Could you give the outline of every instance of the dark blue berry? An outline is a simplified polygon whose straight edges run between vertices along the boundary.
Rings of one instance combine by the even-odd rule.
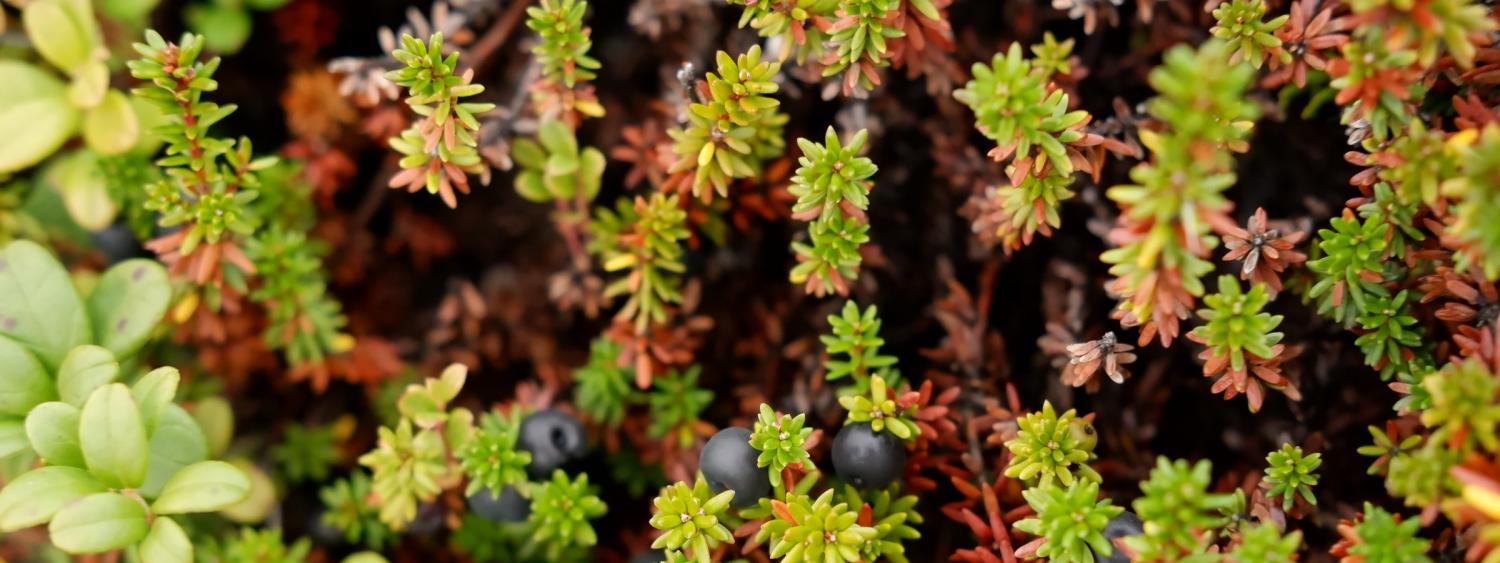
[[[1143,526],[1140,518],[1131,511],[1126,510],[1112,518],[1107,524],[1103,534],[1108,541],[1115,547],[1109,556],[1101,556],[1094,552],[1094,559],[1096,563],[1129,563],[1130,559],[1118,548],[1118,544],[1115,540],[1123,537],[1139,535],[1143,534]]]
[[[90,237],[95,247],[99,249],[109,264],[113,264],[128,259],[143,255],[143,249],[130,229],[122,223],[117,222],[97,231],[90,233]]]
[[[541,410],[533,413],[524,418],[520,426],[518,444],[520,448],[531,453],[531,460],[527,471],[533,479],[545,479],[556,469],[586,454],[586,445],[583,425],[574,416],[555,410]]]
[[[491,489],[485,488],[468,497],[467,502],[470,509],[475,515],[493,522],[518,522],[526,520],[529,516],[531,509],[530,501],[521,496],[514,487],[507,485],[502,488],[498,495]]]
[[[412,521],[408,523],[404,531],[408,534],[418,537],[429,536],[436,533],[442,528],[444,517],[444,510],[437,502],[427,502],[419,505],[415,516]]]
[[[716,494],[725,490],[736,491],[730,506],[741,508],[752,506],[771,492],[770,478],[765,469],[757,466],[756,462],[759,452],[749,445],[750,430],[740,427],[730,427],[719,431],[706,444],[700,454],[700,468],[709,486]]]
[[[833,443],[831,455],[835,472],[841,480],[862,489],[881,489],[901,477],[906,460],[906,452],[899,438],[890,432],[874,431],[868,423],[855,423],[844,426],[838,433]]]

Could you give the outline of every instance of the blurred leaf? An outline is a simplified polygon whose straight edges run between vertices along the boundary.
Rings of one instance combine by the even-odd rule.
[[[108,195],[108,185],[98,165],[98,156],[87,150],[77,150],[53,161],[44,174],[44,181],[59,194],[70,216],[82,227],[90,231],[98,231],[110,225],[119,211],[119,205]]]
[[[250,494],[251,482],[245,473],[232,465],[221,461],[203,461],[186,467],[177,472],[165,485],[161,494],[151,506],[156,514],[176,514],[214,511],[244,500]]]
[[[250,34],[252,23],[250,16],[241,9],[228,8],[217,4],[192,4],[185,9],[184,17],[191,31],[202,35],[208,50],[220,53],[231,54],[240,50]]]
[[[84,138],[90,148],[99,154],[108,156],[123,153],[136,145],[141,133],[135,110],[126,95],[117,90],[109,89],[105,93],[101,103],[87,112],[84,119],[83,130]]]
[[[0,173],[12,172],[32,166],[53,153],[72,135],[78,122],[78,112],[69,102],[64,84],[51,74],[38,67],[18,61],[0,60],[0,131],[26,131],[25,135],[0,135]]]
[[[220,397],[215,396],[202,399],[196,403],[191,415],[206,438],[208,457],[216,458],[222,455],[227,448],[233,436],[234,427],[233,412],[227,401]]]
[[[91,340],[90,329],[79,297],[67,272],[48,250],[33,242],[18,239],[0,250],[0,333],[29,348],[45,366],[55,369],[72,349]]]
[[[0,415],[25,416],[29,410],[39,404],[56,399],[56,387],[51,376],[34,356],[19,344],[7,338],[0,337]]]
[[[94,60],[86,62],[71,73],[73,78],[68,87],[68,99],[76,107],[82,109],[91,109],[96,107],[104,100],[105,94],[109,89],[109,70],[103,61]]]
[[[36,49],[49,63],[66,72],[72,72],[90,60],[95,45],[91,13],[76,13],[73,7],[77,5],[53,0],[35,0],[27,4],[23,12],[23,21],[28,37]]]
[[[141,493],[148,497],[156,497],[170,478],[182,468],[209,458],[207,442],[203,432],[191,416],[178,405],[172,404],[165,409],[154,433],[149,438],[149,465],[145,482],[140,487]]]
[[[83,407],[80,422],[80,441],[83,455],[90,471],[107,485],[117,488],[138,488],[145,482],[148,466],[148,454],[146,432],[137,407],[127,387],[117,382],[95,390]]]
[[[157,517],[152,524],[150,531],[139,546],[140,558],[143,563],[192,563],[194,550],[193,546],[186,533],[173,519],[166,517]]]
[[[0,490],[0,531],[11,532],[47,522],[62,508],[83,496],[105,492],[106,488],[85,470],[79,468],[54,466],[34,469],[18,477]]]
[[[86,345],[73,349],[64,360],[58,371],[57,378],[57,389],[62,401],[77,406],[83,405],[97,389],[113,381],[118,377],[120,369],[117,360],[109,351],[95,345]]]

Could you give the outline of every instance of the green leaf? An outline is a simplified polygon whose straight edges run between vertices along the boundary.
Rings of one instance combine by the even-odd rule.
[[[232,521],[248,525],[263,522],[278,505],[278,494],[276,484],[266,472],[247,459],[237,458],[228,461],[235,467],[247,475],[250,482],[250,491],[248,496],[239,502],[221,509],[218,514]]]
[[[217,4],[194,3],[188,6],[183,14],[191,31],[202,35],[208,50],[227,54],[237,52],[243,45],[250,33],[252,24],[250,16],[244,10],[237,7],[227,7]]]
[[[234,426],[233,412],[228,402],[220,397],[215,396],[199,400],[194,406],[192,417],[200,431],[205,437],[207,445],[207,457],[220,457],[227,448],[233,436]]]
[[[208,458],[208,444],[203,432],[193,418],[180,406],[172,404],[164,411],[155,431],[149,438],[149,467],[145,482],[140,488],[141,494],[152,499],[159,494],[168,480],[182,468]]]
[[[52,466],[34,469],[19,476],[0,490],[0,531],[12,532],[44,523],[51,519],[60,509],[85,496],[105,492],[107,488],[86,471],[79,468]]]
[[[109,69],[103,61],[89,61],[72,71],[72,80],[68,86],[68,100],[75,107],[81,109],[92,109],[98,106],[103,101],[109,86]]]
[[[25,131],[24,135],[17,134],[0,136],[0,173],[14,172],[30,167],[52,154],[72,136],[78,122],[79,112],[70,104],[64,84],[52,74],[36,66],[13,60],[0,60],[0,131]]]
[[[66,270],[45,248],[31,241],[15,240],[0,250],[0,335],[6,336],[31,350],[46,368],[56,369],[72,349],[91,340],[90,328],[79,297]],[[4,107],[3,96],[0,96],[0,107]]]
[[[86,345],[73,349],[65,358],[58,370],[57,383],[58,392],[62,401],[77,406],[82,405],[99,388],[114,381],[119,376],[119,366],[113,354],[100,346]]]
[[[83,136],[89,147],[101,155],[115,155],[125,152],[135,145],[140,135],[140,129],[135,112],[127,96],[116,90],[111,89],[106,92],[100,104],[90,109],[85,116],[83,126]]]
[[[73,14],[63,3],[50,0],[39,0],[28,3],[23,12],[23,23],[34,48],[50,63],[66,72],[70,72],[89,61],[95,46],[91,27],[92,21],[85,22],[80,18],[85,14]]]
[[[0,337],[0,415],[24,416],[36,405],[56,399],[56,387],[50,375],[36,358],[22,346],[7,338]]]
[[[173,519],[162,516],[155,519],[147,535],[141,542],[139,547],[140,561],[144,563],[192,563],[194,550],[191,542],[184,530]]]
[[[245,499],[250,491],[250,482],[248,477],[236,467],[221,461],[204,461],[183,468],[167,482],[161,494],[151,507],[156,514],[176,514],[214,511]]]
[[[166,270],[156,260],[132,259],[118,263],[103,274],[88,298],[87,308],[97,342],[120,358],[129,358],[142,346],[170,307],[171,289]]]
[[[100,5],[101,11],[108,17],[128,23],[137,23],[142,21],[147,14],[158,4],[159,0],[101,0]]]
[[[163,367],[152,371],[141,377],[131,388],[132,394],[139,407],[148,435],[154,431],[162,414],[172,402],[181,378],[177,368]]]
[[[79,432],[81,420],[81,411],[75,406],[63,402],[53,401],[39,405],[28,414],[25,421],[26,434],[33,450],[50,465],[62,465],[82,468],[86,467],[79,440]]]
[[[77,224],[87,230],[97,231],[109,226],[114,220],[119,211],[119,206],[109,195],[106,179],[98,164],[98,156],[90,151],[78,150],[56,159],[47,167],[44,176],[45,183],[59,194],[68,213]]]
[[[138,543],[147,535],[147,514],[144,506],[139,502],[119,493],[107,492],[87,496],[65,507],[54,516],[48,529],[54,545],[70,554],[98,553],[122,548]]]
[[[26,434],[23,421],[18,419],[0,419],[0,458],[6,458],[26,449],[29,443]]]
[[[80,422],[80,440],[82,452],[89,470],[103,482],[114,488],[139,488],[146,479],[149,458],[145,428],[139,411],[127,387],[119,383],[113,383],[96,390],[83,406]]]

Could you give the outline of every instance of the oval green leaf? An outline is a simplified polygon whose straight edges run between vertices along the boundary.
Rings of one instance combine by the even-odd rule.
[[[67,272],[48,250],[31,241],[15,240],[0,250],[0,333],[31,350],[47,369],[57,369],[71,350],[91,341],[91,331],[80,299]],[[4,144],[6,136],[0,136],[0,144]],[[0,121],[0,131],[5,128]]]
[[[81,418],[81,412],[78,408],[63,402],[54,401],[40,404],[28,414],[25,421],[26,434],[33,450],[50,465],[58,465],[87,468],[79,440],[79,430]]]
[[[251,483],[245,473],[228,463],[220,461],[203,461],[183,468],[166,483],[161,494],[153,504],[151,509],[158,514],[177,514],[214,511],[241,501],[249,495]]]
[[[163,412],[171,405],[180,381],[180,372],[174,367],[163,367],[152,371],[141,377],[131,388],[132,394],[136,401],[148,434],[154,432]]]
[[[0,459],[7,458],[12,455],[25,450],[29,444],[26,434],[23,421],[19,419],[8,418],[0,420]]]
[[[155,430],[151,435],[149,443],[150,459],[146,481],[140,488],[141,493],[148,498],[154,498],[160,493],[168,480],[182,468],[208,458],[208,446],[203,432],[190,414],[176,404],[171,404],[164,410]]]
[[[93,48],[93,41],[87,27],[61,3],[50,0],[38,0],[27,4],[22,16],[23,24],[34,47],[49,63],[66,72],[70,72],[89,61]]]
[[[54,160],[44,175],[44,181],[60,196],[69,215],[79,226],[91,231],[100,230],[112,224],[119,211],[119,205],[109,196],[107,183],[98,163],[98,155],[86,150],[79,150]]]
[[[144,505],[119,493],[107,492],[83,497],[58,511],[49,525],[49,532],[53,545],[70,554],[98,553],[123,548],[140,542],[147,535],[147,515]]]
[[[165,315],[171,300],[171,287],[166,270],[156,260],[132,259],[117,263],[103,274],[88,298],[87,309],[96,342],[122,359],[132,356],[143,346]]]
[[[85,470],[72,467],[49,466],[36,469],[24,473],[0,490],[0,531],[11,532],[45,523],[64,507],[73,502],[88,495],[105,492],[106,488]]]
[[[119,365],[114,355],[102,347],[91,345],[85,345],[73,349],[65,358],[58,370],[57,383],[58,394],[62,401],[77,406],[82,405],[99,388],[114,381],[119,375]]]
[[[104,483],[114,488],[139,488],[146,479],[148,463],[147,437],[140,413],[128,388],[121,383],[113,383],[95,390],[83,407],[80,420],[80,444],[86,464],[90,471]]]
[[[0,415],[23,417],[36,405],[57,399],[56,387],[51,376],[34,356],[19,344],[5,337],[0,337]]]
[[[110,89],[105,94],[100,104],[88,111],[85,117],[83,131],[84,138],[90,148],[102,155],[115,155],[126,152],[135,145],[140,135],[140,130],[135,111],[126,96],[117,90]]]
[[[54,75],[36,66],[13,60],[0,60],[0,131],[26,131],[24,135],[0,135],[0,173],[14,172],[32,166],[58,150],[73,134],[78,122],[79,112],[69,103],[65,86]]]
[[[173,519],[162,516],[155,519],[147,536],[141,543],[139,549],[141,563],[192,563],[194,550],[190,540],[184,530]]]

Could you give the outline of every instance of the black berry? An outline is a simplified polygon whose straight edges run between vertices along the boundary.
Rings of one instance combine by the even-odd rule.
[[[144,255],[141,245],[128,227],[122,223],[117,222],[97,231],[90,233],[91,241],[104,255],[109,265],[128,259]]]
[[[901,476],[906,460],[906,452],[899,438],[890,432],[874,431],[868,423],[855,423],[844,426],[838,433],[833,443],[831,455],[835,472],[841,480],[862,489],[880,489],[893,482]]]
[[[412,521],[408,523],[404,531],[408,534],[418,537],[429,536],[438,532],[442,527],[444,516],[444,509],[437,502],[427,502],[418,505],[416,514]]]
[[[518,522],[526,520],[529,516],[531,510],[530,501],[521,496],[513,486],[504,486],[498,495],[491,489],[485,488],[468,497],[467,503],[471,511],[480,517],[493,522]]]
[[[545,479],[556,469],[584,455],[586,446],[583,426],[574,416],[555,410],[543,410],[528,415],[520,424],[518,446],[531,454],[531,461],[528,467],[528,472],[533,479]]]
[[[1127,509],[1111,519],[1103,532],[1106,539],[1115,547],[1109,556],[1101,556],[1094,552],[1094,559],[1096,563],[1129,563],[1130,559],[1118,548],[1118,544],[1115,540],[1123,537],[1139,535],[1143,534],[1143,526],[1139,517]]]
[[[707,442],[700,455],[700,468],[711,489],[716,493],[726,490],[736,491],[730,506],[741,508],[752,506],[770,493],[771,487],[769,477],[765,469],[757,466],[756,462],[759,452],[749,445],[750,430],[739,427],[730,427],[719,431]]]

